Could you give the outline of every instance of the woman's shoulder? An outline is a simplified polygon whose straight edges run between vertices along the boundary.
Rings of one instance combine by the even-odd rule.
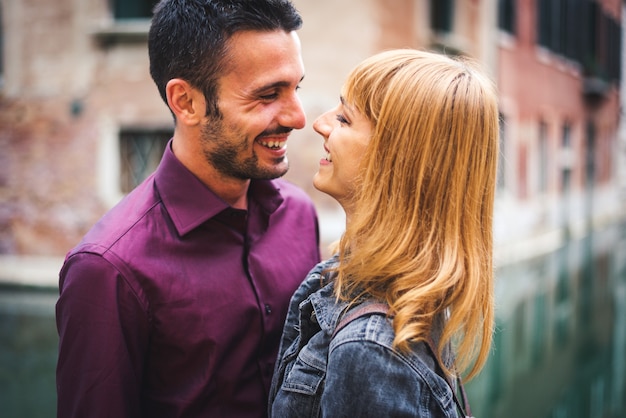
[[[335,380],[337,375],[350,376],[358,376],[360,390],[370,393],[377,393],[381,391],[390,391],[401,397],[398,393],[412,393],[410,399],[422,406],[428,405],[428,410],[447,411],[453,417],[454,403],[452,393],[446,381],[437,372],[434,360],[423,343],[412,344],[410,352],[403,352],[393,347],[394,334],[390,319],[381,314],[373,314],[355,319],[338,332],[330,343],[328,358],[328,370]],[[364,385],[363,376],[367,376],[368,383]],[[369,390],[369,385],[378,388]],[[384,385],[386,389],[381,389],[380,385]]]
[[[373,311],[359,316],[345,324],[338,323],[340,329],[334,334],[329,347],[329,357],[337,347],[343,346],[343,350],[360,351],[370,351],[373,360],[378,355],[382,357],[395,357],[408,368],[419,374],[437,375],[437,363],[427,344],[423,341],[412,343],[408,351],[401,351],[393,345],[395,335],[391,317],[381,310],[374,309]]]
[[[335,326],[331,346],[353,341],[367,341],[383,345],[391,348],[394,337],[394,331],[392,325],[392,319],[388,314],[388,307],[382,303],[370,302],[366,302],[345,310]]]

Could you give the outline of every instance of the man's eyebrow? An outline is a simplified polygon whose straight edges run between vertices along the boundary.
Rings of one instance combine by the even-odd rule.
[[[279,88],[286,88],[292,85],[291,84],[291,83],[287,81],[279,81],[265,85],[263,85],[257,88],[252,91],[252,94],[258,94],[264,92],[264,91]],[[298,86],[303,80],[304,78],[304,74],[299,81]]]

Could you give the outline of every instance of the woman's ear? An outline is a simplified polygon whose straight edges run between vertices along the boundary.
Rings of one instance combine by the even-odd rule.
[[[201,122],[206,114],[206,103],[203,95],[199,90],[192,87],[187,81],[180,79],[171,79],[166,86],[166,93],[168,105],[171,110],[175,115],[177,123],[182,123],[186,125],[195,125]]]

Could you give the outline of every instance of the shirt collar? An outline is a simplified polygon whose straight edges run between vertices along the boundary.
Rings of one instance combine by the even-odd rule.
[[[159,166],[155,174],[156,187],[160,195],[166,209],[170,215],[179,234],[184,235],[225,210],[230,209],[229,205],[207,187],[175,157],[171,148],[172,139],[167,145]],[[251,180],[249,192],[249,198],[254,199],[264,212],[268,216],[275,212],[284,200],[277,185],[274,181],[266,180]]]

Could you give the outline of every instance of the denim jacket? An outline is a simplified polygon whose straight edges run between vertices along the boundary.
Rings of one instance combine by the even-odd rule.
[[[269,416],[279,418],[290,417],[458,417],[452,392],[446,381],[437,372],[436,361],[424,342],[415,344],[408,355],[392,348],[394,333],[390,319],[377,313],[355,319],[333,336],[336,325],[348,307],[348,302],[336,300],[332,282],[325,270],[337,262],[336,256],[314,267],[291,299],[281,342],[269,399]],[[322,281],[329,284],[322,287]]]

